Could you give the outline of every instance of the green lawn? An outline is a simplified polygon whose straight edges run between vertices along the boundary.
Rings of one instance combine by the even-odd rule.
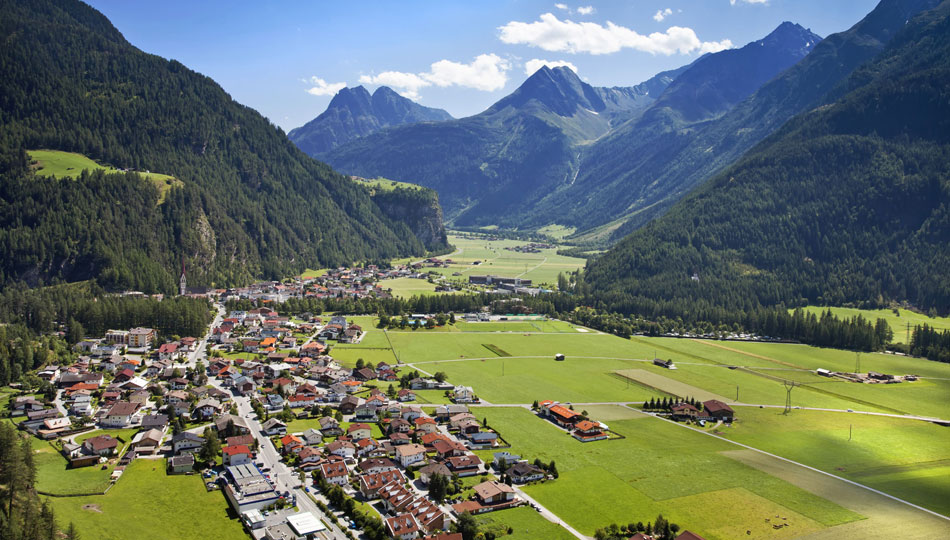
[[[587,535],[608,524],[652,520],[660,513],[671,520],[710,539],[736,538],[751,529],[755,538],[782,538],[801,535],[863,518],[857,514],[772,476],[720,454],[735,447],[725,442],[643,415],[637,418],[611,421],[611,429],[624,435],[625,439],[587,443],[578,442],[548,422],[522,408],[479,408],[479,416],[487,416],[491,426],[499,431],[513,445],[510,451],[531,460],[556,461],[560,477],[555,481],[529,486],[524,489],[543,505]],[[763,520],[776,515],[786,517],[790,526],[777,531]],[[491,451],[482,451],[482,459],[490,459]]]
[[[573,540],[574,536],[561,526],[551,523],[530,507],[521,507],[512,509],[475,516],[481,531],[491,532],[495,534],[497,538],[504,538],[508,540],[535,540],[539,539],[552,540]],[[507,534],[508,528],[512,528],[512,534]]]
[[[950,429],[927,422],[868,415],[815,411],[796,411],[784,416],[781,411],[742,407],[736,412],[741,420],[729,428],[720,430],[724,437],[806,464],[892,494],[943,514],[950,515]]]
[[[850,318],[860,315],[872,322],[879,318],[885,319],[894,333],[894,343],[907,343],[907,324],[910,323],[910,329],[912,334],[914,326],[926,324],[937,329],[950,329],[950,317],[930,317],[924,314],[904,309],[898,309],[899,315],[894,313],[892,309],[867,310],[852,308],[808,306],[802,309],[819,315],[829,309],[840,318]]]
[[[34,458],[37,468],[36,486],[39,491],[58,494],[69,494],[101,492],[109,485],[111,473],[115,467],[115,458],[104,466],[100,465],[71,469],[67,469],[67,460],[50,443],[34,437],[30,440],[35,453]],[[76,437],[77,444],[89,438],[103,434],[108,434],[123,441],[119,447],[118,456],[128,446],[137,430],[132,428],[121,430],[96,430],[84,433]]]
[[[42,176],[62,178],[66,177],[75,178],[79,176],[83,170],[103,170],[107,172],[121,172],[114,168],[101,165],[81,154],[52,150],[28,150],[31,160],[36,161],[35,170],[38,175]],[[139,172],[142,177],[152,182],[161,192],[159,203],[163,202],[167,190],[174,186],[182,185],[181,181],[169,175],[149,172]]]
[[[168,476],[165,472],[165,461],[138,459],[131,464],[117,484],[104,496],[49,498],[61,528],[65,529],[68,523],[74,523],[84,538],[103,540],[120,540],[131,538],[146,540],[164,540],[174,538],[201,538],[207,540],[243,540],[247,537],[238,519],[232,519],[226,499],[220,491],[207,492],[200,476]]]

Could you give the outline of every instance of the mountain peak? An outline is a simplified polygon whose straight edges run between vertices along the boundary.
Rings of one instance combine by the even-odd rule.
[[[581,80],[573,70],[565,66],[551,67],[544,65],[533,74],[513,93],[499,101],[488,110],[499,111],[507,107],[522,109],[533,105],[544,107],[561,116],[572,116],[579,107],[597,112],[604,109],[605,105],[602,99],[592,87]]]
[[[765,37],[748,45],[753,46],[780,48],[785,47],[790,50],[801,49],[806,52],[823,38],[796,23],[784,21],[769,34]]]
[[[360,85],[352,88],[343,88],[333,97],[325,112],[301,127],[292,130],[287,136],[307,154],[314,156],[328,151],[352,139],[368,135],[386,127],[418,122],[451,120],[453,118],[446,111],[422,106],[400,95],[387,86],[380,86],[371,94],[364,86]]]

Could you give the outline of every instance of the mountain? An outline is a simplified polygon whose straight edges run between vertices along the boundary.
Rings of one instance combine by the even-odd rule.
[[[666,131],[644,132],[643,124],[626,126],[600,141],[585,153],[573,189],[553,194],[535,208],[535,215],[524,219],[538,222],[549,219],[551,208],[560,208],[559,222],[582,229],[592,229],[613,242],[665,212],[676,200],[732,163],[793,116],[819,105],[824,97],[856,68],[877,55],[909,18],[938,4],[939,0],[882,0],[869,14],[847,31],[832,35],[818,43],[802,60],[771,80],[718,118],[683,126],[675,123]]]
[[[413,126],[388,130],[337,148],[322,157],[343,171],[364,176],[378,175],[419,183],[437,190],[447,213],[455,225],[472,226],[493,224],[515,228],[535,228],[553,223],[591,229],[637,209],[631,207],[646,196],[665,197],[678,187],[652,183],[628,186],[641,161],[675,152],[696,126],[723,114],[767,81],[805,56],[820,38],[798,25],[784,23],[768,36],[739,49],[704,55],[688,65],[659,75],[636,87],[625,89],[591,87],[566,67],[539,69],[516,90],[477,116],[435,126]]]
[[[103,15],[77,0],[0,0],[0,34],[4,42],[0,57],[0,219],[0,286],[22,281],[29,285],[92,279],[109,288],[172,293],[183,261],[188,269],[189,285],[229,285],[263,277],[279,278],[307,268],[425,253],[426,247],[405,221],[386,215],[365,189],[299,151],[281,130],[253,110],[234,101],[214,81],[178,63],[145,53],[130,45]],[[68,151],[74,163],[98,163],[120,169],[161,172],[175,178],[161,188],[138,173],[76,170],[53,179],[38,174],[26,151],[42,149]]]
[[[385,127],[422,122],[451,120],[452,116],[444,110],[425,107],[401,96],[386,86],[380,86],[372,95],[362,86],[341,89],[331,101],[326,111],[304,125],[290,131],[287,136],[302,150],[309,155],[317,156],[351,140],[374,133]]]
[[[734,164],[679,202],[668,213],[627,237],[587,269],[585,283],[606,304],[620,311],[639,312],[716,310],[740,314],[758,306],[791,306],[812,303],[881,307],[896,301],[945,314],[950,310],[950,249],[950,59],[950,1],[904,22],[883,51],[834,87],[821,105],[796,116]]]
[[[466,212],[492,219],[519,212],[526,201],[538,199],[550,190],[550,186],[570,181],[578,152],[575,147],[605,134],[616,124],[646,107],[679,74],[677,70],[660,74],[645,83],[630,88],[594,88],[581,80],[567,67],[550,68],[545,66],[533,74],[514,92],[478,115],[457,120],[392,127],[343,145],[321,156],[330,164],[350,174],[367,177],[381,176],[420,184],[437,190],[447,215],[454,218]]]
[[[547,195],[523,218],[534,226],[548,224],[555,209],[561,210],[557,223],[585,230],[615,221],[645,223],[704,179],[709,162],[718,158],[719,154],[706,151],[696,156],[684,152],[694,140],[771,79],[807,56],[822,39],[800,25],[784,22],[768,35],[743,47],[703,56],[675,79],[658,99],[642,114],[586,148],[580,159],[575,181]]]

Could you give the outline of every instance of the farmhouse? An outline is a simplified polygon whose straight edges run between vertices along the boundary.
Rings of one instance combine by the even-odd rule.
[[[721,420],[728,423],[731,423],[734,417],[734,411],[726,404],[718,400],[711,400],[703,402],[704,409],[697,417],[704,420]]]
[[[575,428],[572,434],[574,438],[583,442],[591,442],[593,441],[607,439],[607,434],[603,432],[600,424],[587,420],[581,420],[575,424]]]

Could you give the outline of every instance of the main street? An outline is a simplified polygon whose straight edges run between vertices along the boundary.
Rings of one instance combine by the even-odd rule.
[[[232,400],[237,408],[238,416],[244,418],[258,445],[256,461],[264,473],[270,476],[271,481],[278,492],[293,497],[299,510],[311,512],[331,528],[324,534],[335,540],[346,540],[345,534],[329,520],[304,490],[305,484],[301,483],[298,473],[288,467],[281,461],[281,457],[270,439],[262,433],[260,421],[254,413],[250,400],[247,396],[233,396]],[[224,314],[224,309],[216,303],[217,314],[207,334],[202,340],[200,345],[190,357],[187,365],[194,367],[197,361],[206,358],[206,345],[211,335],[211,329],[220,324]],[[209,378],[209,384],[223,391],[231,393],[229,389],[222,386],[221,381],[215,378]]]

